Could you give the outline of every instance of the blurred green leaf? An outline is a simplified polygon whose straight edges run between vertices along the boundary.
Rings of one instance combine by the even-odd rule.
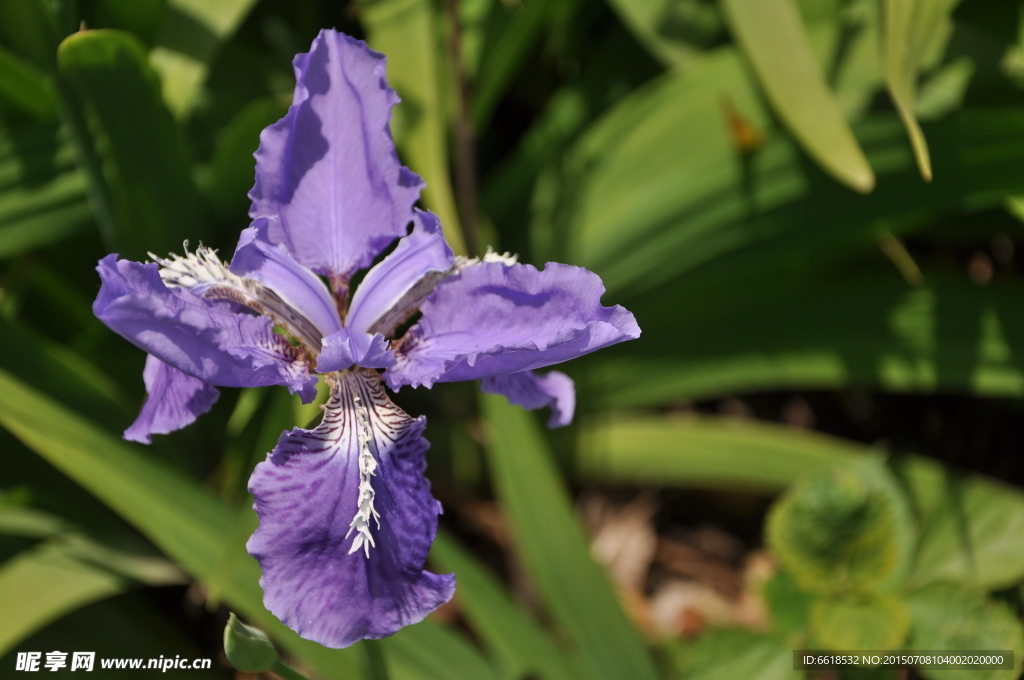
[[[641,644],[636,630],[629,623],[616,600],[606,575],[590,556],[585,538],[574,516],[568,498],[538,427],[532,416],[499,395],[483,394],[482,401],[483,411],[490,427],[488,451],[493,484],[510,524],[518,552],[552,617],[563,628],[578,650],[585,676],[595,678],[642,680],[657,677],[652,661]]]
[[[861,596],[892,591],[901,585],[910,567],[915,541],[912,519],[906,498],[882,460],[876,459],[848,465],[818,473],[789,489],[772,507],[766,525],[766,541],[773,553],[802,589],[818,594]]]
[[[819,598],[812,603],[809,612],[810,631],[822,650],[874,650],[901,649],[911,627],[911,616],[905,603],[895,595],[867,599]]]
[[[799,589],[791,576],[785,570],[779,570],[763,587],[761,593],[769,609],[773,624],[773,630],[786,634],[803,631],[808,624],[810,606],[813,599],[811,595]]]
[[[835,97],[826,83],[812,49],[799,13],[792,0],[724,0],[723,6],[733,32],[750,60],[775,110],[809,154],[839,181],[862,193],[869,193],[875,186],[874,174],[846,121]]]
[[[927,275],[925,285],[914,290],[894,271],[814,277],[801,285],[793,264],[762,250],[760,256],[775,264],[760,271],[736,262],[737,272],[744,271],[745,281],[715,283],[716,274],[693,275],[668,288],[626,302],[645,333],[637,343],[645,351],[642,356],[614,350],[593,358],[582,378],[581,397],[602,408],[633,408],[756,390],[789,389],[832,389],[845,386],[869,386],[897,392],[968,391],[981,395],[1018,396],[1024,393],[1024,375],[1019,358],[1024,350],[1024,332],[1015,309],[1023,289],[1014,281],[1006,279],[981,288],[965,277]],[[715,296],[701,295],[700,290],[715,290]]]
[[[1019,666],[1019,660],[1024,649],[1024,633],[1021,623],[1006,603],[990,600],[975,592],[948,585],[926,587],[909,595],[907,601],[914,621],[909,644],[910,650],[1014,650],[1015,666]],[[919,669],[918,673],[929,680],[1011,680],[1019,676],[1019,670],[931,669]]]
[[[228,542],[232,523],[232,511],[192,482],[172,470],[136,453],[137,447],[120,442],[0,370],[0,424],[37,453],[110,506],[198,579],[214,576],[225,551],[244,552],[244,545]],[[223,583],[223,600],[281,643],[292,654],[317,667],[325,677],[349,680],[358,677],[357,647],[334,651],[300,638],[263,607],[256,561],[242,556],[231,578]],[[489,669],[485,661],[452,633],[423,621],[386,641],[389,665],[406,669],[403,678],[413,679],[472,678],[490,679],[481,669]]]
[[[255,4],[257,0],[167,0],[161,25],[156,38],[156,45],[150,54],[150,60],[161,77],[163,99],[177,118],[186,118],[196,105],[199,92],[208,74],[209,66],[221,43],[234,33]]]
[[[50,120],[56,117],[53,96],[47,85],[47,75],[26,60],[0,46],[0,100],[5,100],[14,104],[22,110],[40,120]]]
[[[253,187],[255,172],[255,161],[254,154],[259,145],[259,139],[261,131],[285,115],[287,108],[275,98],[263,97],[249,102],[223,127],[218,135],[209,165],[205,192],[213,205],[223,217],[237,217],[246,214],[249,206],[248,191]]]
[[[43,0],[4,0],[0,5],[0,39],[19,53],[29,59],[37,66],[49,72],[55,71],[56,63],[56,50],[59,40],[58,31],[51,4]]]
[[[447,532],[440,529],[432,547],[430,559],[439,571],[455,573],[458,585],[456,597],[462,611],[485,646],[496,660],[505,678],[521,678],[533,675],[549,680],[573,680],[575,676],[566,659],[559,651],[545,632],[529,615],[511,601],[506,590],[498,580]]]
[[[395,133],[396,141],[407,157],[408,166],[426,180],[427,186],[423,193],[425,204],[440,217],[446,240],[457,254],[466,254],[449,173],[446,115],[446,90],[441,76],[444,57],[437,13],[431,0],[380,0],[367,4],[360,17],[368,32],[370,45],[388,56],[387,73],[390,85],[401,95],[402,102],[396,110]]]
[[[932,166],[926,138],[915,116],[917,97],[917,81],[921,68],[936,59],[936,52],[952,30],[951,15],[959,0],[884,0],[884,25],[883,46],[885,73],[890,94],[908,132],[922,177],[927,181],[932,180]]]
[[[0,657],[26,637],[50,622],[86,604],[100,600],[123,591],[130,584],[124,577],[99,567],[91,566],[68,555],[58,543],[46,542],[19,554],[0,565],[0,598],[4,603],[4,616],[0,618]]]
[[[682,676],[687,680],[731,680],[742,678],[749,680],[798,680],[802,675],[793,669],[792,646],[779,639],[744,630],[719,630],[708,632],[682,650],[680,664],[684,672]]]
[[[925,81],[921,86],[915,109],[916,117],[921,121],[937,119],[960,107],[976,68],[974,61],[968,56],[964,55],[941,68]]]
[[[914,569],[908,581],[916,587],[938,582],[954,583],[986,590],[993,590],[1011,586],[1024,579],[1024,547],[1019,538],[1024,532],[1024,494],[1012,487],[978,475],[959,477],[935,462],[919,457],[909,457],[899,461],[897,469],[909,491],[921,524],[921,535]]]
[[[802,476],[861,459],[870,453],[867,448],[841,439],[758,421],[690,415],[668,416],[617,415],[606,419],[588,421],[580,427],[581,438],[576,448],[577,472],[587,478],[620,482],[676,486],[743,488],[772,491],[781,490]]]
[[[192,181],[179,130],[160,97],[158,79],[148,62],[143,46],[130,34],[113,30],[95,30],[73,34],[61,44],[58,57],[61,74],[72,81],[98,119],[109,156],[106,170],[117,223],[120,254],[133,259],[143,259],[147,251],[166,253],[179,246],[184,235],[199,239],[204,236],[195,187]]]
[[[720,31],[722,22],[716,5],[698,0],[611,0],[611,4],[623,21],[651,53],[667,66],[687,66],[693,60],[699,57],[701,44],[709,40]]]

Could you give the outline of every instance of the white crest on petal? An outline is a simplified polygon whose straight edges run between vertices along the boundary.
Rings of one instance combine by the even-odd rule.
[[[323,336],[312,322],[282,299],[278,294],[255,279],[241,277],[233,273],[219,258],[216,251],[201,245],[191,254],[187,249],[187,240],[184,244],[185,257],[172,254],[167,258],[158,257],[152,253],[147,253],[160,267],[160,276],[167,287],[180,287],[207,298],[232,300],[270,317],[290,335],[296,338],[315,355],[319,353]]]
[[[380,529],[380,516],[373,506],[375,495],[371,481],[378,465],[369,446],[373,438],[370,428],[369,413],[352,385],[352,396],[359,428],[358,439],[360,448],[358,461],[360,480],[358,491],[357,511],[351,522],[346,538],[355,530],[357,532],[348,554],[356,552],[362,547],[367,558],[370,554],[370,547],[377,547],[370,531],[370,519],[375,520],[378,530]]]

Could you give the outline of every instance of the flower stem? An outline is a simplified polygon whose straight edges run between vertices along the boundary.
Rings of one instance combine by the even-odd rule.
[[[309,680],[305,675],[285,664],[281,660],[276,660],[270,671],[284,680]]]

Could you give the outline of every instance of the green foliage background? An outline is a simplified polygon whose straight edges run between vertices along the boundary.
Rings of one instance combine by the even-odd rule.
[[[569,364],[580,397],[575,425],[549,434],[535,417],[464,385],[398,394],[400,406],[429,415],[430,473],[436,488],[494,493],[538,602],[526,607],[458,537],[442,530],[431,557],[435,568],[457,572],[463,628],[427,620],[380,643],[386,674],[394,680],[796,678],[790,650],[801,648],[1011,649],[1024,659],[1018,589],[1024,578],[1024,495],[997,480],[954,472],[933,461],[770,423],[674,413],[677,404],[757,392],[848,390],[1003,399],[1017,410],[1024,395],[1024,277],[1012,259],[1024,216],[1024,13],[1010,0],[322,0],[1,0],[0,10],[0,668],[11,669],[18,649],[93,649],[107,657],[205,656],[220,604],[267,632],[292,663],[315,678],[378,678],[362,647],[331,651],[296,637],[262,607],[257,565],[243,551],[255,523],[244,481],[283,429],[312,421],[320,412],[279,391],[255,389],[228,394],[194,426],[142,448],[119,439],[143,400],[142,355],[91,315],[96,261],[109,251],[137,260],[197,241],[229,251],[245,221],[259,131],[285,113],[294,83],[289,62],[323,26],[350,32],[388,55],[388,77],[403,98],[392,125],[404,161],[429,182],[422,202],[440,215],[455,250],[489,244],[537,264],[554,260],[586,266],[604,277],[607,301],[634,311],[644,337]],[[774,619],[768,632],[714,631],[688,642],[650,639],[631,625],[578,525],[566,482],[781,492],[766,521],[766,542],[780,568],[762,592]],[[188,583],[194,615],[141,590]],[[920,671],[931,680],[1018,677],[1019,671]],[[188,677],[227,677],[227,668],[188,673]]]

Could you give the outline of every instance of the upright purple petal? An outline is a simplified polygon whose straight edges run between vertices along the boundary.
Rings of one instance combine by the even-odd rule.
[[[103,284],[93,307],[94,314],[113,330],[137,346],[171,366],[207,384],[230,387],[246,387],[283,384],[309,402],[316,396],[316,375],[309,375],[309,364],[303,353],[274,332],[271,318],[253,315],[240,306],[228,301],[211,301],[179,288],[169,289],[160,278],[157,265],[120,260],[113,254],[101,260],[97,268]]]
[[[346,323],[352,328],[359,331],[388,333],[406,319],[452,267],[454,256],[442,233],[438,219],[434,214],[417,210],[414,217],[414,228],[411,234],[402,239],[394,251],[367,273],[353,296]]]
[[[511,404],[519,405],[528,410],[534,410],[547,406],[552,410],[548,423],[549,428],[564,427],[572,422],[575,408],[575,391],[573,379],[558,371],[551,371],[543,376],[532,371],[517,372],[484,378],[481,383],[481,390],[486,393],[503,394]]]
[[[185,427],[195,421],[197,417],[208,411],[220,396],[216,388],[169,365],[152,355],[148,355],[143,375],[148,396],[137,418],[124,433],[125,440],[151,444],[151,434],[167,434]]]
[[[295,261],[282,244],[270,244],[267,235],[268,219],[260,219],[242,232],[230,266],[231,272],[239,276],[255,279],[270,289],[293,309],[312,322],[323,338],[340,330],[341,322],[336,306],[328,288],[320,278]]]
[[[345,647],[365,638],[381,638],[419,620],[452,597],[455,585],[453,575],[436,575],[422,569],[436,531],[439,508],[424,477],[426,440],[421,437],[426,420],[411,418],[389,401],[376,371],[354,371],[337,375],[322,423],[313,430],[296,429],[284,434],[268,459],[258,465],[249,482],[260,524],[246,547],[261,564],[265,606],[298,634],[329,647]],[[361,495],[361,475],[370,482],[372,493]],[[379,516],[379,528],[366,500]],[[357,523],[360,512],[369,522]]]
[[[400,100],[385,80],[385,56],[369,49],[363,42],[331,30],[321,31],[308,53],[297,55],[294,62],[297,83],[291,108],[283,119],[263,131],[257,155],[256,182],[251,194],[251,217],[277,217],[268,227],[272,242],[285,244],[299,262],[319,274],[348,279],[356,270],[367,267],[390,242],[404,234],[424,182],[399,162],[389,130],[390,109]]]
[[[529,265],[484,262],[443,281],[421,306],[422,318],[406,333],[396,351],[396,364],[385,373],[388,383],[394,390],[403,385],[431,385],[437,381],[470,380],[534,369],[556,364],[622,341],[637,338],[641,333],[632,314],[620,306],[603,307],[600,302],[604,289],[599,276],[582,268],[549,262],[542,271]]]

